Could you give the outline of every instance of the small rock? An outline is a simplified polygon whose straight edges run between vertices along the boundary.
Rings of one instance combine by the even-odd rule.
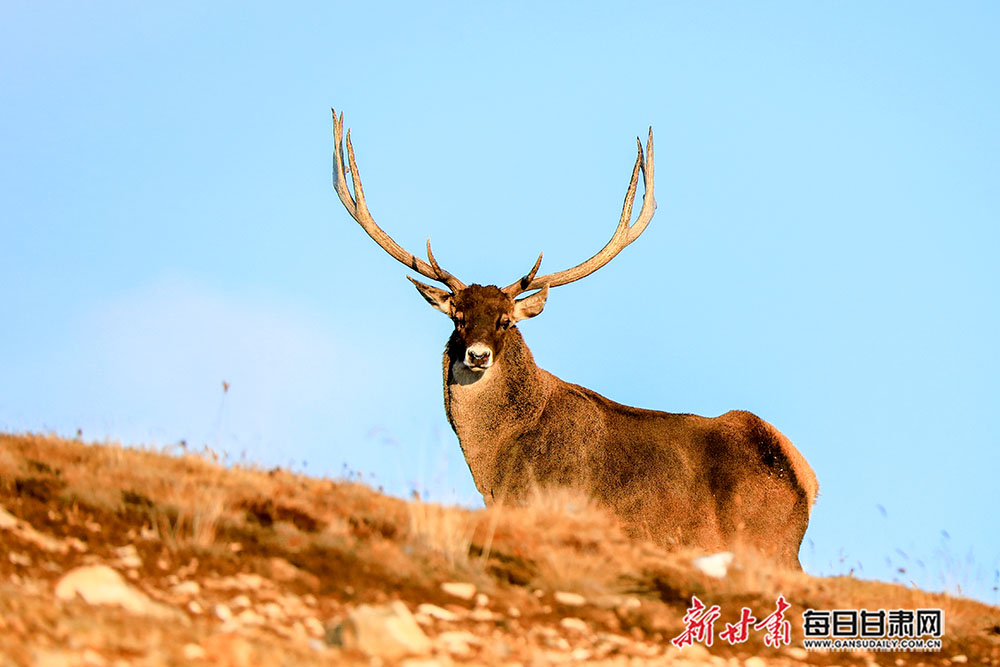
[[[325,631],[321,622],[315,616],[309,616],[302,619],[303,626],[308,633],[314,637],[323,637]]]
[[[452,622],[459,621],[460,617],[452,611],[436,605],[428,603],[418,605],[417,612],[438,620]]]
[[[446,582],[441,584],[441,590],[447,594],[465,600],[471,600],[476,594],[476,587],[474,584],[462,582]]]
[[[475,635],[467,631],[450,631],[439,634],[435,641],[437,645],[445,650],[449,653],[458,657],[469,657],[472,653],[472,646],[480,644],[481,640]]]
[[[489,597],[482,593],[477,593],[475,597],[475,603],[477,607],[486,607],[489,602]]]
[[[270,574],[276,581],[283,582],[287,582],[292,581],[299,576],[300,569],[286,559],[278,557],[272,557],[268,559],[268,565]]]
[[[586,622],[579,618],[573,617],[566,617],[561,619],[560,624],[564,629],[579,633],[586,633],[589,631],[589,627]]]
[[[361,651],[371,656],[394,659],[410,655],[426,655],[431,649],[431,642],[420,628],[405,605],[398,600],[388,605],[375,606],[361,605],[350,612],[342,624],[329,633],[328,640],[334,643],[341,643],[344,647]]]
[[[229,603],[232,608],[238,609],[242,609],[249,608],[252,603],[249,597],[243,594],[241,594],[232,598]]]
[[[241,582],[246,589],[253,590],[260,590],[268,581],[259,575],[251,573],[238,573],[236,576],[237,580]]]
[[[597,634],[597,638],[601,641],[616,647],[626,646],[630,641],[626,638],[612,633],[602,632]]]
[[[19,520],[0,506],[0,529],[11,530],[15,528],[19,525]]]
[[[265,617],[250,608],[242,610],[239,614],[235,616],[235,620],[244,625],[251,625],[256,626],[265,625],[267,621]]]
[[[224,622],[231,620],[233,616],[232,612],[228,606],[222,603],[219,603],[214,606],[213,610],[216,617],[220,620]]]
[[[570,656],[573,661],[580,662],[585,662],[592,657],[592,653],[590,650],[583,648],[577,648],[571,652]]]
[[[951,658],[952,663],[968,663],[968,657],[963,654],[958,654]]]
[[[88,546],[81,540],[75,537],[70,536],[70,537],[65,538],[65,541],[68,546],[79,553],[84,553],[88,551]]]
[[[274,602],[267,602],[260,606],[260,610],[264,616],[272,620],[282,620],[287,616],[281,606]]]
[[[284,558],[277,557],[273,557],[268,560],[269,573],[272,579],[282,583],[287,583],[293,581],[299,581],[305,584],[311,589],[315,590],[318,589],[320,584],[319,579],[315,574],[297,567]]]
[[[139,568],[144,564],[135,546],[131,544],[114,549],[113,552],[117,560],[118,565],[124,568],[131,569]]]
[[[25,567],[31,566],[32,560],[29,555],[11,551],[8,555],[8,559],[12,564]]]
[[[31,543],[43,550],[54,553],[66,554],[70,548],[65,542],[39,532],[28,523],[18,519],[0,507],[0,529],[9,530],[23,540]]]
[[[496,614],[485,608],[477,608],[468,613],[468,619],[479,622],[488,622],[496,619]]]
[[[522,615],[518,608],[512,606],[508,608],[507,613],[511,618],[518,618]]]
[[[757,656],[752,656],[744,660],[743,667],[765,667],[768,665],[764,659]]]
[[[189,643],[184,645],[182,650],[184,658],[187,660],[201,660],[206,658],[207,656],[206,652],[199,644]]]
[[[586,603],[586,599],[580,595],[575,593],[560,591],[554,592],[554,598],[557,603],[567,606],[578,607],[582,606]]]
[[[180,612],[166,605],[153,601],[143,593],[129,585],[118,572],[104,565],[93,565],[75,568],[61,578],[56,584],[55,593],[56,597],[62,600],[72,600],[78,595],[91,605],[102,604],[120,606],[133,613],[168,619],[184,618]]]
[[[202,580],[202,587],[213,590],[221,590],[244,591],[249,588],[244,580],[233,576],[226,576],[222,577]],[[181,577],[188,577],[196,571],[189,568],[183,568],[177,571]]]
[[[196,601],[193,600],[188,603],[187,608],[190,613],[194,615],[201,615],[204,611],[203,607]]]
[[[697,569],[709,576],[722,579],[726,576],[728,568],[733,563],[734,555],[730,552],[722,552],[697,558],[692,561],[692,565]]]
[[[187,581],[181,582],[171,587],[170,592],[171,594],[184,597],[191,597],[199,594],[201,589],[197,581],[189,580]]]

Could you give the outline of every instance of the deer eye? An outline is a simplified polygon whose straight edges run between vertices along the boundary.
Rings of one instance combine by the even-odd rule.
[[[511,324],[511,319],[509,315],[505,314],[500,316],[496,327],[500,330],[505,330],[509,328]]]
[[[456,312],[453,316],[453,321],[456,327],[460,327],[464,325],[464,313],[460,312]]]

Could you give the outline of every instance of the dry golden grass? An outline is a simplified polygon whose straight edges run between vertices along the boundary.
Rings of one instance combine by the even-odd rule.
[[[417,549],[440,555],[452,569],[475,570],[473,560],[469,557],[476,525],[474,519],[468,512],[434,503],[427,503],[415,499],[407,505],[409,521],[408,542]]]
[[[943,607],[947,616],[947,644],[958,652],[991,658],[995,646],[1000,660],[1000,610],[967,600],[848,577],[822,578],[778,570],[748,554],[740,554],[726,579],[712,579],[691,567],[695,552],[669,552],[653,545],[628,539],[612,516],[583,497],[568,491],[537,492],[529,504],[472,510],[386,497],[359,483],[310,478],[285,471],[221,466],[208,453],[171,455],[112,444],[97,445],[32,435],[0,435],[0,505],[44,533],[87,543],[87,557],[103,557],[124,544],[137,543],[148,557],[144,574],[155,588],[169,571],[151,563],[166,563],[173,569],[191,562],[200,576],[222,576],[237,572],[257,572],[270,576],[275,559],[291,564],[288,587],[317,595],[332,615],[346,605],[390,599],[448,604],[439,583],[449,580],[472,581],[502,608],[513,605],[523,611],[523,623],[547,622],[562,612],[550,597],[555,590],[580,593],[592,604],[571,611],[596,627],[664,642],[682,629],[681,621],[692,594],[723,608],[722,622],[733,622],[742,605],[771,609],[781,593],[798,609]],[[71,550],[62,563],[49,553],[32,559],[55,564],[31,571],[31,576],[47,581],[84,558]],[[19,570],[5,559],[0,559],[0,585]],[[744,655],[769,651],[757,641],[730,651]]]

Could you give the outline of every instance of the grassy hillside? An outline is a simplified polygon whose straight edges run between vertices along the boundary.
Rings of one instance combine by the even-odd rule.
[[[171,456],[157,452],[33,436],[0,435],[0,665],[146,664],[450,664],[649,663],[740,664],[782,664],[1000,664],[1000,608],[894,585],[776,571],[746,555],[738,556],[724,578],[713,578],[691,566],[695,553],[673,553],[625,539],[612,517],[571,494],[547,495],[529,507],[469,511],[388,497],[358,483],[311,478],[281,470],[223,468],[204,455]],[[941,653],[805,652],[801,642],[803,609],[942,608],[946,624]],[[672,647],[693,595],[722,609],[716,632],[736,621],[743,606],[768,614],[780,593],[790,602],[791,644],[780,648],[765,646],[760,632],[734,647],[716,637],[713,646]],[[106,582],[95,590],[88,576]],[[410,635],[393,644],[395,631]]]

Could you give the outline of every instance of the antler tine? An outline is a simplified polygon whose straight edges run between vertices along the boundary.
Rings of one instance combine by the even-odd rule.
[[[576,281],[596,271],[608,263],[623,249],[638,238],[645,229],[655,213],[653,154],[653,134],[650,126],[645,154],[640,139],[637,138],[638,153],[624,201],[621,217],[613,235],[604,247],[589,259],[569,269],[533,278],[538,263],[529,276],[503,289],[514,297],[521,292],[539,289],[545,286],[554,287]],[[635,223],[630,224],[640,171],[643,175],[644,195],[641,209]]]
[[[646,157],[640,166],[643,174],[644,188],[643,203],[638,217],[629,230],[629,238],[626,245],[631,243],[640,236],[654,215],[656,205],[653,186],[654,178],[653,138],[651,125],[649,129],[646,150]],[[640,156],[642,155],[641,141],[637,138]]]
[[[338,117],[334,109],[331,109],[333,117],[335,145],[334,146],[334,159],[333,163],[334,173],[334,186],[342,202],[353,218],[356,209],[354,201],[347,187],[345,175],[345,168],[344,157],[342,148],[343,144],[343,113]]]
[[[433,255],[429,238],[428,236],[426,246],[428,259],[432,268],[437,274],[435,279],[446,284],[454,293],[466,287],[461,281],[451,274],[440,267]]]
[[[528,274],[527,274],[518,281],[504,288],[503,291],[513,297],[526,290],[534,278],[542,260],[543,254],[541,252],[534,265]]]
[[[335,144],[334,149],[334,186],[345,208],[375,242],[394,258],[425,277],[445,284],[453,291],[464,288],[464,284],[437,264],[428,251],[432,264],[428,264],[400,246],[380,228],[371,215],[365,201],[362,184],[351,141],[349,128],[346,134],[347,161],[349,168],[354,192],[353,197],[347,185],[346,179],[343,148],[343,113],[339,118],[332,108]]]

